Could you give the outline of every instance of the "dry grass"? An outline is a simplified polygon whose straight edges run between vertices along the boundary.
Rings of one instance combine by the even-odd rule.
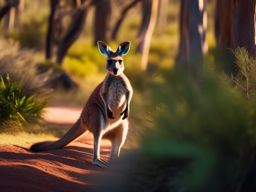
[[[0,145],[15,145],[27,148],[30,147],[31,144],[34,143],[47,140],[52,140],[56,139],[56,137],[49,134],[37,134],[21,132],[22,133],[14,134],[16,135],[5,133],[1,133],[0,136]]]

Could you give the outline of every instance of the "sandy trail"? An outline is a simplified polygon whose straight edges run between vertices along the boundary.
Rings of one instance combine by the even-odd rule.
[[[48,122],[54,124],[63,124],[70,125],[74,123],[76,121],[80,114],[82,110],[82,108],[69,108],[61,106],[52,106],[50,107],[46,107],[43,114],[43,118]]]
[[[73,142],[66,147],[60,150],[56,150],[40,153],[32,153],[26,149],[16,146],[0,146],[0,192],[53,192],[86,191],[95,184],[93,177],[95,176],[104,174],[103,170],[91,164],[92,154],[92,136],[87,133],[83,138],[83,142]],[[62,124],[72,124],[79,116],[81,109],[68,109],[55,107],[53,108],[46,108],[45,119],[51,123]],[[105,141],[102,145],[101,152],[103,159],[107,160],[110,148],[109,143]]]

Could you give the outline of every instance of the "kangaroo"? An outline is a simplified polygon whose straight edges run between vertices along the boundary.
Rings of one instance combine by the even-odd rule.
[[[80,116],[68,132],[60,139],[54,142],[49,141],[37,143],[31,146],[30,151],[37,152],[62,148],[88,130],[93,133],[94,141],[93,158],[92,162],[93,164],[103,168],[108,166],[108,164],[100,158],[100,145],[102,137],[109,139],[112,145],[110,160],[119,156],[122,147],[126,139],[128,131],[128,118],[130,110],[130,104],[133,92],[133,90],[129,80],[124,73],[124,64],[122,56],[126,55],[129,51],[130,47],[130,42],[124,42],[119,45],[116,51],[113,51],[105,42],[97,41],[98,48],[102,55],[106,56],[107,60],[106,64],[107,74],[104,80],[93,91],[83,109]]]

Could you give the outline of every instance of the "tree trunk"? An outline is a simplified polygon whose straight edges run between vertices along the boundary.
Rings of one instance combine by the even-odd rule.
[[[138,45],[137,52],[141,52],[142,53],[141,64],[141,69],[145,71],[147,69],[149,52],[151,41],[153,33],[156,23],[157,19],[157,15],[158,11],[159,0],[144,0],[144,3],[147,2],[146,5],[147,7],[149,3],[150,5],[150,11],[149,21],[147,25],[141,30],[140,40]],[[142,9],[145,10],[145,8]]]
[[[96,1],[95,6],[94,26],[94,42],[95,46],[98,40],[104,41],[107,41],[107,34],[109,30],[110,25],[111,13],[112,11],[111,0],[99,0],[101,1]]]
[[[0,22],[6,14],[10,11],[11,7],[10,5],[6,4],[4,6],[0,8]]]
[[[215,16],[215,34],[217,45],[218,50],[219,48],[218,54],[216,57],[217,61],[220,60],[223,64],[224,71],[228,74],[236,75],[238,68],[236,67],[235,60],[234,56],[230,49],[234,49],[239,46],[240,47],[244,47],[248,51],[251,56],[256,56],[255,39],[255,21],[254,23],[255,17],[255,0],[231,0],[233,1],[227,0],[217,0]]]
[[[71,45],[77,40],[83,29],[90,4],[87,4],[87,5],[81,8],[78,8],[73,16],[71,24],[61,41],[58,47],[56,63],[61,65],[66,54]]]
[[[255,6],[256,0],[232,0],[234,1],[226,0],[217,0],[215,18],[215,34],[217,43],[217,47],[223,49],[230,48],[234,49],[238,46],[246,48],[250,54],[255,56],[255,17],[254,19],[255,11]],[[225,8],[229,7],[229,9]]]
[[[142,0],[142,16],[141,23],[139,31],[137,35],[139,38],[142,35],[144,35],[146,30],[147,30],[147,26],[149,25],[151,14],[152,0]]]
[[[234,39],[235,47],[244,47],[248,51],[251,56],[256,56],[255,37],[255,10],[256,0],[236,0],[236,7],[234,15],[234,20],[235,20],[233,28],[234,28]]]
[[[10,31],[14,29],[16,14],[16,10],[20,2],[19,0],[5,0],[5,4],[3,8],[2,9],[1,17],[5,16],[4,26],[6,31]]]
[[[51,59],[52,57],[52,49],[53,41],[54,25],[54,20],[57,8],[59,6],[60,2],[60,0],[50,0],[50,14],[48,20],[48,28],[46,38],[46,44],[45,55],[46,59]]]
[[[17,15],[16,13],[16,18],[15,18],[17,22],[17,26],[19,27],[23,17],[25,6],[25,0],[19,0],[19,4],[16,9]]]
[[[157,24],[157,28],[159,32],[164,32],[166,28],[167,24],[168,10],[168,8],[169,0],[160,0],[159,5],[158,17]]]
[[[111,39],[114,40],[116,40],[117,36],[118,33],[122,23],[123,23],[124,20],[126,16],[129,11],[130,10],[140,2],[143,0],[134,0],[126,6],[122,11],[121,9],[121,14],[117,20],[116,24],[114,26],[113,31],[111,35]]]
[[[74,7],[76,8],[80,6],[81,6],[82,3],[81,0],[73,0]]]
[[[177,59],[178,63],[178,67],[181,67],[193,73],[199,69],[203,59],[203,57],[207,50],[206,37],[206,32],[207,18],[205,0],[195,0],[191,1],[185,0],[181,0],[180,9],[179,31],[180,35],[178,55]]]
[[[223,49],[224,48],[233,48],[234,46],[234,36],[232,28],[234,17],[233,19],[234,13],[234,1],[226,0],[217,0],[216,4],[215,15],[215,32],[216,42],[217,48]],[[227,8],[228,6],[228,10]]]
[[[14,3],[11,1],[6,0],[4,5],[0,8],[0,22],[6,14],[8,14],[11,9],[12,8],[18,5],[19,1],[18,0]]]
[[[226,74],[235,74],[237,71],[236,65],[234,63],[234,56],[230,50],[230,48],[234,49],[235,48],[234,39],[233,24],[234,26],[234,17],[235,3],[234,1],[226,0],[217,0],[216,4],[215,13],[215,34],[217,51],[215,57],[215,58],[218,63],[222,63],[222,66],[221,66]],[[226,8],[229,7],[229,9]]]

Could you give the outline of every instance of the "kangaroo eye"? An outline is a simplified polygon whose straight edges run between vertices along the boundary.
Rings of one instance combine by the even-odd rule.
[[[110,65],[111,65],[113,61],[111,60],[107,60],[107,64]]]
[[[123,60],[119,60],[117,61],[121,64]]]

